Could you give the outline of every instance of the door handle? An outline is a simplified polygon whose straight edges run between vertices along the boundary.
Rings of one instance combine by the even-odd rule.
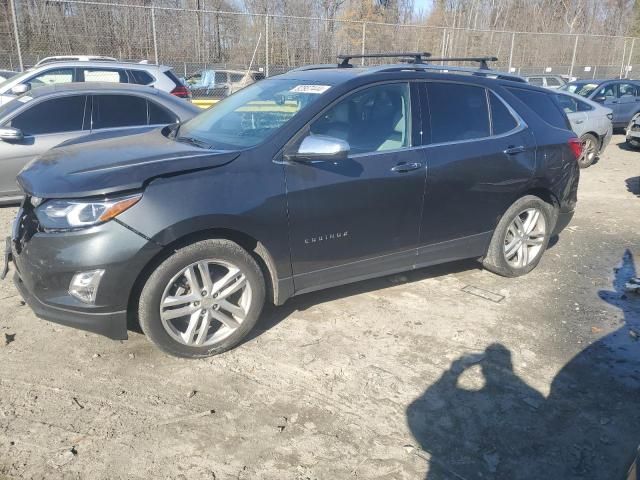
[[[584,120],[576,120],[575,122],[576,124],[580,124],[584,123]]]
[[[504,150],[504,153],[508,155],[512,155],[524,152],[526,147],[522,146],[510,146]]]
[[[404,173],[421,168],[422,167],[422,163],[414,162],[416,163],[400,163],[391,168],[391,171],[397,173]]]

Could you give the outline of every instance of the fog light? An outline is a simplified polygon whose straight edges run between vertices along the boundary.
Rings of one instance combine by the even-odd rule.
[[[70,282],[69,291],[70,295],[85,303],[94,304],[96,297],[98,287],[105,270],[101,269],[76,273]]]

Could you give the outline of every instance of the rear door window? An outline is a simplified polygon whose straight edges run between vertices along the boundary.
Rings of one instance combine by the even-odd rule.
[[[544,82],[542,77],[530,77],[529,79],[529,83],[536,86],[544,86]]]
[[[542,119],[551,126],[563,129],[570,129],[568,120],[558,104],[552,99],[552,94],[548,94],[544,92],[518,88],[506,88],[514,95],[538,115]]]
[[[43,101],[32,106],[12,119],[9,126],[19,129],[26,135],[37,135],[79,131],[83,129],[83,125],[85,114],[85,108],[86,96],[82,95],[77,95],[73,96],[67,96]]]
[[[486,92],[485,88],[469,85],[433,82],[435,83],[427,83],[428,98],[431,122],[432,143],[440,143],[482,138],[490,136],[490,123]]]
[[[627,96],[627,97],[631,96],[633,97],[637,96],[637,89],[636,85],[628,83],[621,83],[618,87],[618,93],[620,98]]]
[[[85,82],[97,82],[120,83],[128,83],[128,78],[125,70],[98,68],[81,68],[82,77]]]
[[[561,81],[555,77],[548,77],[547,76],[546,81],[547,86],[558,87],[564,84]]]
[[[147,100],[141,97],[130,95],[104,94],[106,95],[93,95],[92,129],[114,128],[147,125]]]
[[[578,105],[577,101],[573,98],[567,95],[557,94],[556,99],[563,110],[567,113],[574,113],[578,111]]]

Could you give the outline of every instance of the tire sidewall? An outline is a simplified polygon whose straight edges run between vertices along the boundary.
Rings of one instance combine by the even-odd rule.
[[[580,168],[586,168],[590,166],[594,163],[598,156],[597,152],[592,160],[588,160],[586,156],[582,156],[578,161]],[[588,140],[593,141],[597,145],[599,140],[593,135],[588,133],[581,136],[580,139],[583,143]]]
[[[162,350],[174,356],[193,358],[211,356],[228,350],[240,342],[253,327],[259,318],[265,300],[265,282],[260,268],[252,257],[236,243],[228,240],[203,240],[177,250],[160,264],[147,279],[140,296],[138,310],[140,326],[147,337]],[[166,286],[173,277],[189,265],[205,259],[211,259],[232,264],[239,268],[246,278],[252,289],[252,297],[248,313],[238,329],[218,344],[201,347],[191,347],[180,343],[171,337],[162,324],[160,317],[160,303]]]

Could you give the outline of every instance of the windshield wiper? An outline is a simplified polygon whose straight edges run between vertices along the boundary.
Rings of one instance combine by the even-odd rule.
[[[175,138],[176,141],[190,144],[200,148],[211,149],[212,145],[197,139],[193,137],[185,136],[180,136]]]

